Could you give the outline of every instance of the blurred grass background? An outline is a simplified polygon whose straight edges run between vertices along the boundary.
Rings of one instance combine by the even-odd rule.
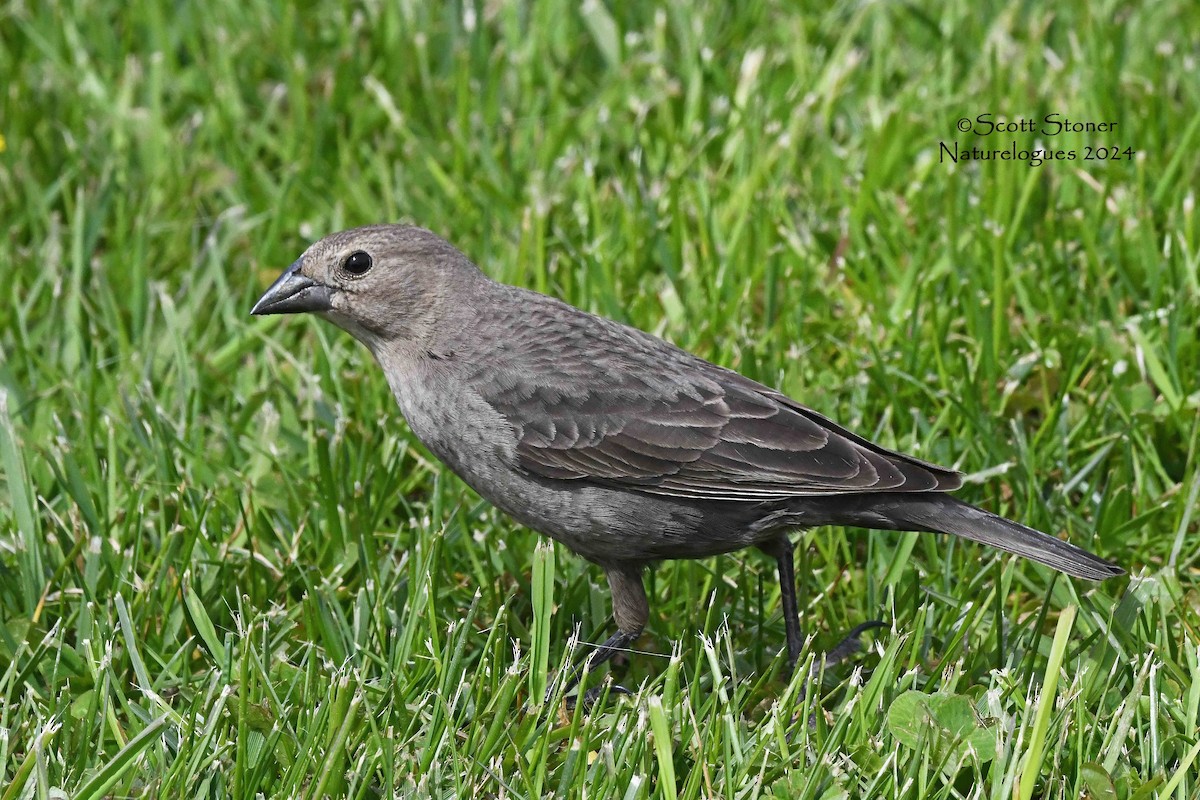
[[[1194,193],[1200,174],[1199,8],[1193,3],[703,3],[690,4],[518,3],[19,2],[0,2],[0,270],[7,288],[0,326],[0,797],[540,797],[1193,797],[1197,789],[1200,368],[1200,239]],[[788,682],[774,569],[760,554],[660,565],[648,578],[653,613],[647,634],[615,677],[644,693],[584,713],[535,708],[537,687],[572,657],[569,637],[604,638],[609,596],[601,574],[563,549],[535,554],[536,537],[481,502],[412,440],[366,350],[315,319],[250,319],[252,300],[312,239],[351,224],[413,220],[449,238],[493,275],[638,326],[785,391],[865,435],[976,476],[962,496],[1079,543],[1130,568],[1131,577],[1094,586],[942,537],[822,529],[804,533],[800,567],[803,623],[818,653],[863,619],[890,621],[871,649],[800,699],[801,678]],[[956,123],[980,114],[1117,123],[1114,133],[971,135]],[[1074,162],[947,162],[938,145],[1005,147],[1075,149]],[[1087,147],[1131,148],[1132,158],[1083,161]]]

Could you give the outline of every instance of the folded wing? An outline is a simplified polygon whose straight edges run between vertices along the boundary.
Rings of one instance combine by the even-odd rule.
[[[521,467],[545,478],[616,485],[655,494],[704,499],[771,501],[801,496],[888,491],[948,491],[961,485],[959,473],[878,447],[776,391],[695,357],[651,336],[571,309],[580,316],[515,342],[509,358],[488,368],[489,403],[511,424],[517,435],[516,454]]]

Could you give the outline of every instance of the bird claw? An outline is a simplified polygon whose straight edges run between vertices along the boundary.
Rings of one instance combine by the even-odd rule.
[[[610,697],[617,696],[631,696],[635,693],[618,684],[613,683],[599,686],[595,686],[584,691],[578,695],[564,698],[564,702],[568,712],[573,712],[577,704],[582,704],[584,711],[590,711],[606,694]]]
[[[876,620],[871,620],[860,624],[847,633],[840,642],[827,652],[821,662],[814,661],[806,680],[800,687],[797,703],[802,705],[807,697],[810,686],[818,680],[822,670],[831,668],[850,659],[862,649],[861,635],[869,630],[888,627],[886,623]],[[822,710],[815,703],[807,721],[810,729],[815,728],[817,721],[817,713]]]
[[[886,623],[876,620],[872,620],[860,624],[847,633],[843,639],[833,648],[824,655],[824,667],[827,669],[837,665],[847,660],[859,652],[862,648],[861,635],[869,630],[888,627]]]
[[[633,692],[625,687],[614,683],[606,686],[596,686],[589,689],[583,693],[582,701],[584,705],[585,709],[589,709],[599,702],[606,693],[609,697],[620,696],[632,696]]]

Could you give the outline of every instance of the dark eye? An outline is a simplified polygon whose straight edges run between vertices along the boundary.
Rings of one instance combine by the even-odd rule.
[[[372,266],[372,259],[370,255],[363,251],[356,251],[347,256],[342,266],[344,270],[352,275],[359,276],[365,274]]]

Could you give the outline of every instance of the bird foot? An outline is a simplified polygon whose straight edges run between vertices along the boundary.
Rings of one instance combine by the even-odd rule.
[[[606,694],[611,697],[616,696],[631,696],[635,693],[618,684],[613,683],[608,685],[593,686],[576,696],[564,698],[568,711],[573,711],[576,704],[581,702],[585,711],[590,711]]]
[[[869,630],[887,627],[886,623],[876,620],[872,620],[860,624],[847,633],[845,637],[833,648],[824,655],[823,668],[828,669],[847,660],[859,652],[862,648],[861,635]]]
[[[610,697],[619,696],[631,696],[635,693],[619,684],[611,683],[606,683],[580,692],[576,695],[563,697],[559,712],[561,721],[567,723],[577,706],[581,704],[585,712],[590,712],[606,695]],[[548,693],[546,697],[546,703],[548,706],[552,699],[552,693]]]
[[[833,648],[827,652],[821,663],[814,661],[808,676],[801,686],[796,703],[803,705],[810,687],[820,679],[820,673],[850,659],[862,649],[861,635],[869,630],[888,627],[885,622],[872,620],[860,624],[847,633],[845,637]],[[808,720],[808,726],[813,729],[816,725],[816,715],[820,711],[819,704],[815,704]]]

